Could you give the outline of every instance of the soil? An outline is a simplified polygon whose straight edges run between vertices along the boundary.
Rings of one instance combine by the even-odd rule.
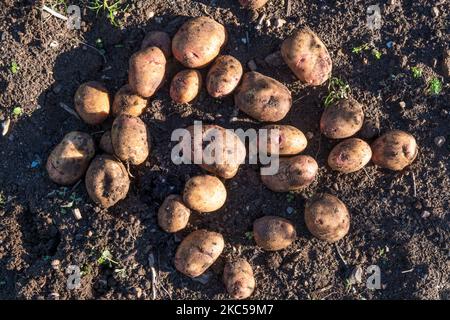
[[[81,7],[82,23],[80,30],[69,30],[63,21],[40,11],[41,2],[29,0],[5,0],[0,3],[0,96],[1,120],[11,118],[10,131],[0,139],[0,299],[152,299],[152,262],[157,276],[156,299],[228,299],[221,278],[223,262],[232,257],[245,256],[254,268],[257,286],[253,299],[449,299],[450,119],[449,79],[441,63],[450,40],[448,0],[379,1],[383,23],[380,30],[371,31],[366,24],[366,9],[373,1],[273,0],[257,12],[242,10],[236,0],[213,1],[155,0],[129,1],[127,12],[117,15],[122,27],[113,26],[102,11],[97,15],[81,1],[65,1]],[[170,161],[171,132],[199,120],[232,128],[256,128],[262,125],[240,113],[236,116],[232,96],[218,102],[205,92],[191,105],[175,105],[169,98],[167,82],[151,100],[142,118],[149,127],[153,140],[153,150],[146,164],[130,169],[134,177],[128,197],[109,210],[102,210],[89,200],[83,183],[63,189],[49,180],[44,164],[51,150],[69,130],[89,131],[97,140],[112,122],[96,127],[89,127],[61,108],[60,103],[73,107],[73,95],[80,84],[89,80],[103,81],[112,93],[127,82],[128,58],[137,50],[147,30],[166,30],[172,37],[179,26],[191,16],[207,15],[226,25],[230,39],[223,51],[238,58],[246,68],[252,59],[258,70],[286,84],[292,92],[294,105],[282,123],[295,125],[309,135],[309,145],[304,153],[315,157],[320,165],[319,178],[306,190],[289,195],[271,192],[261,184],[257,165],[243,165],[235,178],[225,181],[229,198],[221,210],[205,216],[194,214],[186,230],[174,235],[165,233],[157,226],[156,211],[167,194],[180,193],[186,179],[203,171],[195,165],[175,165]],[[278,50],[283,39],[301,25],[311,27],[328,47],[334,64],[333,75],[346,81],[351,86],[351,95],[363,105],[369,123],[361,134],[371,141],[379,134],[395,128],[411,132],[420,144],[420,154],[413,164],[402,172],[393,172],[370,165],[358,172],[346,175],[333,172],[326,164],[328,153],[337,142],[320,136],[318,125],[328,85],[313,88],[302,85],[285,65],[275,66],[263,61],[266,56]],[[334,246],[313,238],[306,228],[303,217],[305,202],[318,192],[329,192],[344,200],[351,212],[351,232]],[[173,259],[178,244],[185,235],[199,227],[224,233],[226,245],[222,258],[200,279],[189,279],[174,270]],[[294,221],[299,239],[285,251],[267,253],[256,247],[249,232],[255,219],[268,214],[281,216]],[[367,267],[378,264],[381,272],[381,290],[371,290],[366,287]],[[79,266],[82,272],[81,288],[68,290],[66,268],[71,265]],[[441,94],[431,95],[428,90],[429,83],[434,76],[444,83]],[[349,276],[357,265],[363,269],[362,283],[351,284]],[[378,60],[370,49],[355,54],[352,49],[367,43],[382,54]],[[99,264],[99,257],[108,249],[115,262]],[[182,66],[171,60],[168,80]],[[417,66],[424,72],[415,79],[410,69]],[[77,221],[71,211],[79,208],[83,219]],[[446,137],[440,148],[435,142],[435,137]],[[276,19],[286,19],[284,26],[276,27]],[[21,107],[21,115],[12,114],[15,107]],[[14,60],[20,66],[17,71],[10,67]],[[263,14],[265,18],[261,28],[256,27]],[[64,13],[63,4],[55,9]]]

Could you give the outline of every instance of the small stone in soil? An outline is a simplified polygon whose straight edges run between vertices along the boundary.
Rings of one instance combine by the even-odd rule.
[[[405,109],[406,105],[407,104],[403,101],[401,101],[400,100],[399,105],[401,109]]]
[[[352,271],[348,279],[349,283],[353,285],[354,284],[361,283],[362,281],[363,270],[361,266],[356,266]]]
[[[432,15],[435,19],[436,18],[438,17],[440,13],[438,8],[437,7],[433,7],[432,10]]]
[[[366,120],[365,120],[362,128],[360,132],[360,136],[364,139],[369,139],[373,138],[379,133],[380,125],[378,120],[368,119]]]
[[[290,207],[287,207],[286,211],[289,215],[293,213],[294,212],[294,208]]]
[[[52,261],[51,264],[52,268],[54,269],[58,269],[60,264],[60,261],[57,259],[56,259]]]
[[[425,219],[431,216],[431,213],[429,211],[425,210],[424,212],[423,210],[422,217],[423,218]]]
[[[437,136],[439,137],[435,137],[434,142],[435,143],[437,147],[442,147],[442,146],[446,141],[445,137],[443,136]]]

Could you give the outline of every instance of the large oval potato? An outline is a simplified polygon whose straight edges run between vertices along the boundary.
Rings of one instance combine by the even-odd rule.
[[[328,163],[330,167],[334,170],[339,171],[345,173],[349,173],[357,171],[363,168],[370,160],[372,156],[372,152],[370,146],[364,141],[360,139],[356,138],[350,138],[341,142],[333,148],[329,155],[328,159]]]
[[[307,146],[307,140],[303,132],[296,128],[292,126],[288,125],[268,125],[260,128],[267,131],[267,142],[260,140],[259,150],[262,152],[267,152],[267,154],[276,155],[274,154],[283,155],[294,155],[299,153],[303,151]],[[274,135],[275,140],[272,140],[272,135]],[[261,130],[260,133],[261,136]]]
[[[225,265],[224,269],[223,276],[224,283],[229,294],[233,299],[245,299],[251,296],[255,288],[256,283],[251,265],[245,259],[241,258],[229,262]]]
[[[165,231],[169,233],[174,233],[179,231],[183,229],[187,226],[189,220],[190,214],[190,209],[186,207],[182,200],[182,197],[178,195],[169,195],[164,201],[158,211],[158,223],[161,228]]]
[[[175,256],[175,266],[178,271],[190,277],[197,277],[204,273],[216,260],[222,252],[224,247],[224,240],[222,234],[201,229],[191,233],[182,241],[177,249]]]
[[[171,83],[170,90],[170,96],[174,102],[179,103],[188,103],[195,99],[199,93],[201,89],[202,83],[202,77],[199,71],[191,69],[181,71],[175,75]]]
[[[225,186],[218,178],[208,175],[202,175],[200,176],[196,176],[188,180],[186,183],[183,194],[183,202],[191,209],[203,213],[207,213],[215,211],[221,208],[226,201],[227,193]]]
[[[380,167],[398,171],[403,169],[414,161],[418,153],[418,146],[415,139],[411,134],[398,130],[394,130],[386,133],[374,141],[371,147],[372,149],[372,161]]]
[[[142,114],[147,105],[147,100],[134,93],[130,88],[129,85],[125,85],[119,89],[115,96],[112,107],[112,113],[115,118],[122,113],[137,117]]]
[[[166,60],[172,55],[171,46],[171,41],[170,36],[166,32],[160,31],[149,31],[151,32],[147,33],[143,40],[141,45],[141,49],[144,49],[150,47],[157,47],[162,50],[165,56]]]
[[[269,0],[239,0],[240,4],[245,8],[249,9],[256,10],[264,6],[268,1]]]
[[[88,168],[86,175],[85,183],[88,194],[93,201],[105,208],[108,208],[114,205],[119,201],[125,198],[128,192],[130,182],[127,171],[123,164],[112,156],[107,154],[96,156]]]
[[[217,98],[222,98],[230,94],[235,90],[239,83],[241,79],[243,73],[243,69],[241,63],[235,58],[229,55],[222,55],[216,59],[208,72],[206,79],[206,87],[208,92],[212,97]]]
[[[225,27],[223,25],[208,17],[202,16],[200,17],[192,18],[183,24],[173,38],[172,43],[172,52],[175,58],[186,67],[191,68],[200,68],[209,64],[219,53],[221,49],[225,44],[227,39],[227,35]]]
[[[317,196],[307,203],[305,210],[305,220],[308,230],[317,238],[331,243],[340,240],[348,233],[350,226],[350,216],[347,208],[344,203],[335,196],[326,193]]]
[[[294,225],[288,220],[280,217],[274,216],[265,216],[256,220],[253,225],[253,234],[256,244],[266,251],[274,251],[281,250],[286,248],[295,241],[296,237],[296,231]]]
[[[272,78],[263,75],[257,72],[248,72],[244,74],[241,85],[237,89],[235,95],[235,104],[243,112],[260,121],[276,122],[284,118],[291,108],[292,102],[291,92],[281,83]]]
[[[294,32],[291,36],[284,40],[281,47],[281,53],[284,60],[289,67],[293,72],[302,82],[315,86],[323,84],[326,80],[330,78],[332,69],[332,61],[328,51],[323,43],[311,29],[307,28],[303,28]]]
[[[166,66],[166,59],[162,50],[156,47],[148,47],[133,54],[129,61],[128,81],[130,89],[141,97],[147,98],[153,96],[162,84],[165,76]]]
[[[75,109],[83,121],[91,125],[97,125],[102,123],[108,117],[110,110],[110,100],[108,91],[104,85],[95,81],[91,81],[82,84],[77,90],[75,94],[74,101]]]
[[[112,155],[114,154],[114,151],[112,143],[111,135],[111,131],[110,130],[106,130],[108,131],[105,131],[100,140],[99,145],[100,149],[106,153]]]
[[[95,145],[93,139],[89,134],[81,132],[73,131],[65,135],[63,139],[52,151],[47,159],[46,168],[50,178],[55,183],[63,185],[69,185],[78,181],[85,173],[91,160],[95,154]]]
[[[333,139],[341,139],[350,137],[360,130],[364,122],[364,114],[362,106],[354,99],[341,99],[336,103],[326,107],[321,117],[320,124],[321,132],[327,137]]]
[[[305,188],[313,182],[318,172],[318,164],[312,157],[305,155],[299,155],[292,157],[279,159],[279,168],[277,173],[273,175],[261,175],[262,182],[271,190],[275,192],[285,192],[297,190]]]
[[[149,142],[149,137],[145,123],[139,118],[124,114],[121,114],[114,120],[111,131],[111,138],[114,151],[115,154],[120,160],[129,162],[134,165],[138,165],[144,162],[147,158],[149,154],[150,143]]]

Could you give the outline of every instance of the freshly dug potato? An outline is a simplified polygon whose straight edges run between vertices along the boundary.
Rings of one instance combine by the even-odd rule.
[[[104,154],[95,157],[88,169],[86,175],[85,183],[88,194],[93,201],[105,208],[109,208],[121,200],[125,198],[128,192],[130,182],[127,171],[123,164],[115,158],[113,156]]]
[[[411,134],[398,130],[394,130],[386,133],[374,141],[371,147],[373,152],[372,159],[373,162],[380,167],[398,171],[403,169],[414,161],[418,153],[418,146],[415,139]]]
[[[288,220],[280,217],[274,216],[265,216],[256,220],[253,225],[253,234],[256,244],[266,251],[274,251],[281,250],[287,248],[290,244],[294,242],[296,238],[296,231],[294,225]]]
[[[169,195],[164,201],[158,211],[158,223],[161,228],[165,231],[169,233],[174,233],[179,231],[185,228],[188,222],[190,215],[190,209],[185,206],[182,200],[182,197],[178,195]]]
[[[318,172],[318,164],[312,157],[305,155],[299,155],[294,157],[284,158],[280,158],[279,163],[279,169],[277,174],[273,175],[261,175],[262,182],[271,190],[275,192],[287,192],[305,188],[313,182]]]
[[[128,81],[131,91],[134,92],[140,96],[145,98],[152,97],[162,84],[165,76],[166,64],[166,59],[162,50],[157,47],[149,47],[139,51],[132,56],[129,61]]]
[[[241,79],[243,73],[243,69],[241,63],[235,58],[229,55],[222,55],[217,58],[208,72],[206,80],[206,87],[208,92],[212,97],[217,98],[222,98],[230,94],[235,90],[239,83]]]
[[[115,118],[122,113],[137,117],[142,114],[147,105],[147,100],[134,93],[130,88],[129,85],[124,85],[116,94],[113,102],[112,109],[112,113]]]
[[[108,130],[102,136],[100,140],[99,145],[100,149],[107,153],[108,154],[113,155],[114,153],[113,144],[112,146],[111,132],[112,131]]]
[[[251,265],[244,259],[240,258],[233,261],[228,262],[225,266],[223,276],[224,283],[230,296],[234,299],[245,299],[251,296],[255,288],[256,283]]]
[[[246,8],[254,10],[258,9],[264,6],[268,1],[269,0],[239,0],[240,4],[245,8]]]
[[[248,72],[244,74],[241,86],[237,88],[235,95],[235,104],[243,112],[260,121],[276,122],[284,118],[291,108],[292,102],[291,94],[287,87],[274,79],[263,75],[257,72]]]
[[[175,266],[178,271],[190,277],[197,277],[204,273],[216,260],[222,252],[224,247],[224,240],[222,234],[201,229],[191,233],[182,241],[177,249],[175,257]]]
[[[281,52],[283,59],[296,76],[303,82],[313,86],[317,86],[322,84],[331,77],[332,63],[331,58],[327,49],[323,43],[311,29],[307,28],[303,28],[294,32],[295,33],[283,41],[281,48]]]
[[[144,49],[150,47],[157,47],[162,50],[165,56],[166,60],[172,55],[171,46],[171,41],[170,37],[166,32],[160,31],[150,31],[144,38],[141,45],[141,49]]]
[[[170,90],[170,95],[173,101],[177,103],[188,103],[195,99],[199,93],[201,89],[202,83],[202,78],[200,72],[192,69],[188,69],[180,72],[175,75],[171,83]]]
[[[341,142],[333,148],[329,155],[328,159],[328,163],[330,167],[334,170],[339,171],[345,173],[349,173],[357,171],[363,168],[370,160],[372,156],[372,152],[370,146],[364,141],[360,139],[356,138],[351,138],[345,140]]]
[[[221,49],[225,44],[227,39],[227,35],[225,27],[223,25],[208,17],[202,16],[200,17],[192,18],[182,25],[173,38],[172,43],[172,52],[175,58],[186,67],[191,68],[200,68],[209,64],[219,53]]]
[[[326,193],[317,196],[307,203],[305,210],[305,221],[308,229],[316,238],[332,243],[341,239],[348,233],[350,226],[350,216],[347,208],[344,203],[335,196]]]
[[[262,152],[266,151],[271,154],[288,155],[293,155],[297,154],[301,152],[306,148],[307,144],[307,140],[303,132],[296,128],[292,126],[288,125],[268,125],[261,128],[267,130],[267,144],[260,145],[259,147]],[[278,130],[278,133],[276,137],[276,141],[272,141],[271,136],[272,131],[275,135],[274,130]],[[276,148],[277,143],[278,145],[278,152]],[[275,148],[273,151],[272,148],[273,147]]]
[[[341,139],[350,137],[360,130],[364,122],[364,114],[362,106],[354,99],[341,99],[340,101],[325,108],[320,121],[320,128],[322,133],[327,137],[333,139]]]
[[[95,81],[91,81],[82,84],[77,90],[75,94],[74,101],[75,109],[84,122],[91,125],[96,125],[100,124],[108,117],[110,110],[110,100],[108,91],[104,85]]]
[[[188,180],[185,186],[183,194],[183,202],[191,209],[203,213],[207,213],[215,211],[221,208],[224,204],[226,200],[227,192],[223,183],[216,177],[208,175],[202,175],[200,176],[196,176]]]
[[[75,183],[83,176],[91,160],[95,154],[95,147],[93,139],[89,134],[81,132],[73,131],[65,135],[63,139],[52,151],[47,159],[46,168],[50,178],[54,182],[61,185],[69,185]]]
[[[149,154],[150,143],[146,125],[140,118],[124,114],[120,114],[113,122],[111,133],[111,139],[115,155],[122,161],[128,161],[134,165],[138,165],[144,162],[147,158]]]

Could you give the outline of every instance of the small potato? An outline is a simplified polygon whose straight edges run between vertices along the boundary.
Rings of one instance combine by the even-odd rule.
[[[65,135],[63,139],[52,151],[47,159],[46,168],[50,178],[54,182],[61,185],[70,185],[78,181],[84,174],[91,160],[95,154],[95,147],[93,139],[89,134],[81,132],[73,131]]]
[[[323,84],[326,80],[330,78],[332,69],[332,62],[327,49],[323,43],[311,29],[307,28],[303,28],[294,32],[295,33],[283,41],[281,48],[281,52],[283,59],[296,76],[303,82],[313,86],[317,86]]]
[[[190,69],[188,70],[184,70],[176,74],[173,79],[171,83],[170,90],[170,95],[173,101],[177,103],[188,103],[195,99],[199,93],[201,89],[202,83],[202,78],[200,72],[196,70]]]
[[[251,296],[255,288],[256,283],[251,265],[245,260],[245,259],[241,258],[236,260],[228,262],[224,267],[223,280],[227,290],[230,296],[234,299],[245,299]]]
[[[127,171],[122,163],[114,158],[112,155],[102,155],[96,156],[88,168],[86,175],[85,183],[88,194],[93,201],[105,208],[108,208],[114,205],[119,201],[125,198],[128,192],[130,182]]]
[[[184,23],[172,39],[172,52],[175,58],[186,67],[191,68],[200,68],[209,64],[219,53],[221,49],[225,44],[227,39],[227,35],[225,27],[211,18],[204,16],[193,18]]]
[[[196,176],[188,180],[185,186],[183,194],[183,202],[191,209],[203,213],[207,213],[215,211],[221,208],[226,201],[227,193],[225,186],[218,178],[208,175],[203,175],[199,176]]]
[[[111,135],[111,131],[109,130],[102,135],[99,144],[100,149],[104,151],[106,153],[112,155],[114,154],[114,151],[112,143]]]
[[[372,152],[370,146],[364,141],[360,139],[356,138],[351,138],[341,142],[333,148],[329,155],[328,159],[328,163],[331,169],[345,173],[349,173],[357,171],[363,168],[370,160],[372,156]]]
[[[110,110],[110,100],[108,91],[104,85],[95,81],[91,81],[80,85],[75,94],[74,101],[75,109],[84,122],[91,125],[99,125],[108,117]]]
[[[418,153],[418,146],[415,139],[411,134],[398,130],[394,130],[386,133],[374,141],[371,147],[373,152],[372,159],[373,162],[380,167],[398,171],[402,170],[414,161]]]
[[[291,108],[292,102],[291,92],[281,83],[269,77],[263,75],[257,72],[248,72],[244,74],[241,86],[237,88],[235,95],[235,104],[243,112],[260,121],[276,122],[284,118]]]
[[[307,140],[303,132],[296,128],[292,126],[288,125],[268,125],[261,128],[267,130],[267,144],[261,141],[262,145],[259,147],[262,152],[266,152],[273,155],[275,154],[284,155],[294,155],[299,153],[303,151],[307,146]],[[276,133],[275,129],[278,130],[278,134],[276,134],[276,140],[272,142],[272,137],[271,135]],[[276,149],[278,144],[278,150]],[[274,148],[272,151],[272,147]]]
[[[114,117],[116,117],[122,113],[137,117],[139,117],[143,112],[147,105],[147,100],[134,93],[130,88],[129,85],[124,85],[116,94],[113,103],[112,108],[112,112]]]
[[[149,47],[139,51],[132,56],[129,61],[128,81],[131,91],[144,98],[148,98],[154,95],[162,84],[165,76],[166,66],[166,59],[162,50],[156,47]]]
[[[308,230],[317,238],[331,243],[340,240],[348,233],[350,226],[350,215],[344,203],[335,196],[326,193],[317,196],[307,203],[305,210],[305,220]]]
[[[254,10],[258,9],[264,6],[268,1],[269,0],[239,0],[239,4],[240,3],[242,7],[249,9]]]
[[[201,229],[191,233],[182,241],[177,249],[175,256],[175,266],[178,271],[190,277],[197,277],[204,273],[217,259],[223,251],[224,245],[224,240],[222,234]]]
[[[183,229],[187,226],[190,215],[190,210],[184,204],[181,196],[177,195],[169,195],[164,201],[158,211],[158,223],[161,228],[166,232],[170,233],[174,233],[179,231]]]
[[[171,57],[172,53],[171,48],[171,41],[170,37],[166,32],[160,31],[150,31],[145,37],[142,42],[141,46],[141,50],[150,47],[157,47],[162,50],[165,56],[166,60]]]
[[[230,94],[235,90],[239,83],[241,79],[243,73],[243,69],[241,63],[235,58],[231,56],[227,55],[222,55],[217,58],[208,72],[206,80],[206,87],[208,92],[212,97],[217,98],[222,98]]]
[[[261,175],[262,182],[271,190],[275,192],[285,192],[297,190],[305,188],[313,182],[318,172],[318,164],[312,157],[305,155],[299,155],[292,157],[279,159],[279,168],[277,173],[273,175]]]
[[[322,133],[327,137],[333,139],[341,139],[350,137],[360,130],[364,122],[364,114],[362,106],[358,102],[353,99],[342,99],[336,103],[325,108],[320,121],[320,128]]]
[[[256,244],[266,251],[276,251],[281,250],[286,248],[295,241],[296,237],[296,231],[294,225],[288,220],[280,217],[274,216],[265,216],[256,220],[253,225],[253,234]]]

